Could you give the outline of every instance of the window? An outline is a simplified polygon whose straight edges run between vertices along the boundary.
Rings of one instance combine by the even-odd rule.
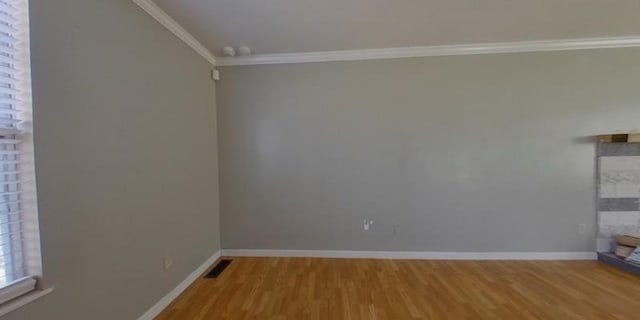
[[[34,162],[31,123],[31,96],[28,11],[28,0],[0,0],[0,304],[34,290],[42,273],[36,199]]]

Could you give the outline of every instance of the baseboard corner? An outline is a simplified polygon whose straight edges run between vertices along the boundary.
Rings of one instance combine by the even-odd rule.
[[[221,257],[223,251],[219,250],[210,257],[202,264],[166,295],[162,298],[142,315],[138,320],[153,320],[158,315],[167,307],[185,290],[206,271],[212,265]]]

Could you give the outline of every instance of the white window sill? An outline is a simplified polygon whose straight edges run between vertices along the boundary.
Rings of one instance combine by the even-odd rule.
[[[52,292],[54,289],[53,287],[41,290],[36,290],[0,305],[0,317],[15,310],[24,306]]]

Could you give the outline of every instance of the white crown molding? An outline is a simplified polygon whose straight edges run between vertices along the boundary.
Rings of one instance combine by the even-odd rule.
[[[154,18],[161,24],[183,41],[211,64],[216,66],[216,59],[212,53],[200,42],[170,16],[151,0],[131,0]]]
[[[406,58],[439,56],[468,55],[525,52],[538,52],[609,48],[640,47],[640,37],[612,37],[608,38],[593,38],[558,40],[509,42],[435,46],[404,47],[380,49],[346,50],[340,51],[310,52],[275,54],[259,54],[247,57],[217,57],[217,66],[230,66],[276,64],[342,61]]]
[[[185,290],[203,274],[221,257],[221,253],[219,250],[210,257],[184,280],[179,284],[141,316],[138,320],[152,320],[159,314]]]
[[[215,57],[210,50],[206,47],[164,11],[151,0],[131,0],[188,45],[214,66],[232,66],[278,64],[345,61],[388,59],[464,55],[528,52],[562,51],[571,50],[640,47],[640,36],[630,37],[616,37],[569,39],[557,40],[523,41],[432,46],[403,47],[372,49],[329,51],[273,54],[258,54],[246,57]]]
[[[405,259],[428,260],[597,260],[597,253],[593,252],[426,252],[366,251],[321,250],[301,250],[239,249],[222,249],[222,255],[232,257],[307,257],[320,258],[353,258],[376,259]]]

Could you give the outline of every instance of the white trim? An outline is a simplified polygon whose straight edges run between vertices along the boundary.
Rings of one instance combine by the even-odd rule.
[[[23,296],[19,297],[0,306],[0,317],[30,303],[52,292],[54,289],[53,287],[45,289],[33,291],[30,293]]]
[[[219,259],[221,255],[221,251],[217,251],[201,265],[197,269],[187,276],[187,278],[179,284],[165,296],[161,299],[139,318],[137,320],[152,320],[166,308],[174,300],[206,271],[214,263]]]
[[[524,52],[535,52],[609,48],[640,47],[640,37],[610,37],[608,38],[593,38],[537,41],[526,41],[472,44],[435,46],[404,47],[380,49],[346,50],[340,51],[310,52],[275,54],[259,54],[247,57],[217,57],[217,66],[229,66],[275,64],[364,60],[420,57],[486,54]]]
[[[454,45],[426,46],[352,50],[309,52],[272,54],[258,54],[246,57],[215,57],[211,51],[151,0],[131,0],[135,3],[198,53],[214,66],[230,66],[299,63],[366,60],[442,56],[528,52],[562,51],[569,50],[640,47],[640,36],[622,37],[586,38],[554,40],[524,41],[468,44]]]
[[[42,263],[41,237],[40,233],[37,182],[35,167],[35,154],[33,136],[33,101],[31,55],[31,41],[29,36],[31,32],[29,21],[30,14],[28,1],[17,1],[22,12],[18,29],[23,32],[21,44],[17,47],[18,51],[16,68],[22,72],[18,86],[21,92],[15,97],[20,101],[16,105],[16,110],[20,110],[19,118],[23,121],[17,126],[21,133],[17,138],[22,141],[19,150],[21,187],[20,204],[22,213],[21,217],[23,221],[22,229],[23,231],[22,252],[25,265],[25,276],[41,278],[43,274]]]
[[[214,66],[216,64],[216,60],[213,54],[200,42],[164,11],[151,0],[131,0],[154,18],[161,24],[183,41]]]
[[[37,282],[35,278],[29,277],[25,277],[11,283],[0,289],[0,305],[35,290]]]
[[[404,251],[354,251],[332,250],[281,250],[259,249],[254,250],[250,249],[222,249],[222,256],[239,257],[243,256],[250,257],[303,257],[326,258],[355,258],[378,259],[406,259],[429,260],[597,260],[597,252],[422,252],[412,251],[408,252]]]

